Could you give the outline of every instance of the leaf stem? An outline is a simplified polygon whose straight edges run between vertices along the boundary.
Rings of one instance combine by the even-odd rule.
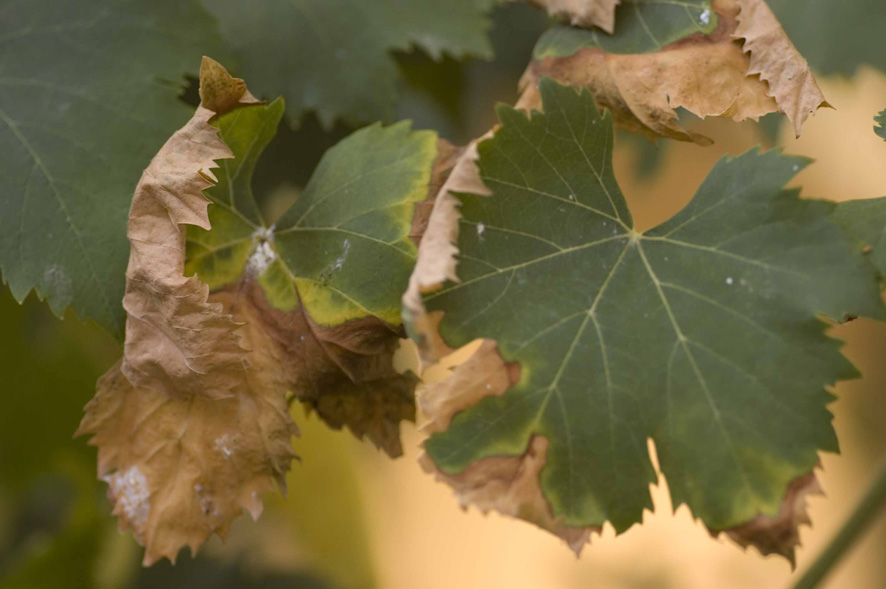
[[[814,589],[827,576],[835,564],[840,561],[848,550],[863,534],[866,530],[876,519],[878,514],[886,505],[886,457],[884,457],[879,466],[872,483],[867,491],[837,534],[796,583],[792,589]]]

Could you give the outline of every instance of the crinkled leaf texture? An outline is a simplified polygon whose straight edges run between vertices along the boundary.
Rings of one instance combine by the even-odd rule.
[[[123,292],[127,250],[124,229],[133,186],[157,149],[189,117],[189,109],[177,99],[188,69],[182,64],[196,64],[202,52],[222,53],[222,43],[210,17],[194,0],[120,0],[94,1],[19,0],[3,2],[0,56],[0,211],[0,270],[19,302],[33,289],[60,317],[67,306],[122,338],[125,317],[120,302]]]
[[[470,56],[491,57],[491,47],[485,33],[490,24],[485,14],[492,2],[487,0],[302,0],[295,2],[284,0],[203,0],[205,6],[218,18],[222,32],[242,71],[248,72],[254,88],[267,95],[283,94],[287,101],[287,112],[294,122],[306,111],[315,111],[323,124],[329,126],[339,118],[353,123],[391,119],[396,93],[397,67],[391,53],[419,47],[437,60],[445,53],[457,58]]]
[[[267,223],[249,185],[256,162],[273,135],[285,109],[282,101],[261,105],[217,63],[204,57],[200,87],[202,103],[189,123],[170,138],[145,172],[134,194],[128,232],[132,244],[126,290],[127,332],[124,358],[99,381],[97,394],[88,406],[79,432],[93,434],[91,443],[99,447],[99,474],[107,481],[120,523],[146,547],[145,564],[166,556],[173,561],[182,545],[195,551],[214,532],[225,537],[234,518],[244,509],[257,518],[262,508],[261,493],[283,483],[294,454],[289,440],[298,430],[288,412],[291,392],[336,428],[347,425],[359,437],[366,436],[393,456],[400,453],[399,421],[414,418],[414,375],[395,373],[391,360],[402,330],[398,304],[416,255],[412,235],[416,204],[427,197],[437,150],[434,133],[410,131],[407,124],[362,129],[328,152],[296,204],[275,224]]]
[[[827,105],[803,57],[794,48],[764,0],[693,0],[686,4],[636,0],[624,3],[618,12],[616,31],[611,38],[592,30],[557,28],[542,37],[536,50],[536,58],[520,81],[524,91],[517,106],[529,110],[540,107],[538,80],[545,75],[568,84],[590,88],[599,106],[610,110],[618,127],[653,138],[661,136],[709,145],[710,139],[681,127],[675,120],[678,106],[700,116],[725,116],[738,121],[758,118],[773,111],[786,114],[798,136],[807,117],[817,109]]]
[[[807,160],[754,150],[718,163],[689,204],[667,222],[638,233],[612,171],[613,124],[610,114],[601,117],[591,96],[544,78],[539,85],[545,112],[526,114],[500,106],[501,128],[457,165],[436,204],[404,302],[410,333],[430,361],[478,338],[485,343],[446,380],[421,389],[418,402],[429,419],[424,465],[453,487],[461,500],[528,520],[561,535],[577,552],[592,532],[608,522],[620,533],[639,521],[652,504],[647,486],[657,480],[646,446],[652,439],[675,506],[686,504],[714,534],[725,531],[739,542],[792,557],[805,496],[816,489],[812,473],[819,451],[837,451],[826,386],[856,374],[818,316],[883,315],[873,274],[830,219],[833,204],[804,200],[782,186],[806,165]],[[459,191],[476,184],[485,185],[484,195]]]

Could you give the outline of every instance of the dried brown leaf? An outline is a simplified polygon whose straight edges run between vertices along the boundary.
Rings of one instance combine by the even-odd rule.
[[[541,77],[547,76],[572,85],[589,87],[600,109],[604,107],[612,112],[617,126],[653,138],[660,136],[709,145],[711,139],[680,127],[676,122],[676,109],[682,107],[700,117],[714,116],[731,118],[736,121],[758,118],[772,112],[785,112],[798,132],[809,113],[826,104],[805,62],[796,51],[763,0],[714,0],[713,6],[719,18],[717,29],[710,35],[694,34],[653,53],[625,55],[607,53],[599,49],[585,48],[568,57],[549,57],[532,63],[521,80],[523,92],[517,106],[527,110],[541,108],[537,84]]]
[[[121,370],[134,386],[181,399],[196,395],[217,398],[233,396],[243,379],[243,349],[236,334],[239,325],[217,304],[208,302],[209,288],[196,277],[185,277],[185,224],[210,229],[207,207],[210,201],[202,192],[213,184],[215,160],[230,158],[232,154],[209,121],[222,111],[214,111],[201,104],[190,121],[170,138],[147,168],[136,188],[131,207],[127,233],[131,246],[123,305],[127,314],[125,349]],[[201,69],[201,94],[208,105],[227,107],[255,102],[241,80],[233,79],[219,64],[205,57]]]
[[[78,434],[95,434],[89,442],[99,448],[98,473],[108,484],[108,494],[122,530],[131,530],[138,541],[145,546],[144,565],[150,565],[164,556],[174,562],[180,547],[187,545],[193,554],[213,532],[226,538],[233,520],[245,509],[256,519],[262,511],[261,494],[283,484],[293,456],[290,440],[298,431],[288,412],[286,394],[288,383],[282,350],[256,315],[255,307],[242,293],[217,293],[210,299],[246,325],[240,332],[242,345],[250,350],[244,359],[244,385],[235,396],[216,400],[199,394],[180,400],[149,389],[134,387],[120,370],[119,363],[100,379],[96,396],[87,406]]]
[[[781,112],[787,116],[794,128],[796,136],[800,135],[804,121],[820,107],[829,106],[817,84],[807,62],[800,54],[787,36],[773,13],[764,0],[740,0],[740,10],[734,37],[744,40],[743,49],[750,57],[749,75],[757,75],[768,84],[769,95],[775,98]]]

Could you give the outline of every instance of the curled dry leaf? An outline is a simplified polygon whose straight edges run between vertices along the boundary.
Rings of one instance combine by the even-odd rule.
[[[217,398],[232,396],[244,377],[243,350],[235,333],[239,326],[220,304],[208,302],[209,288],[198,277],[185,277],[185,224],[209,229],[208,200],[203,193],[215,180],[210,170],[216,166],[214,161],[234,157],[209,121],[226,110],[213,111],[205,105],[231,110],[239,104],[255,103],[242,80],[232,79],[217,62],[204,57],[201,69],[201,104],[190,121],[170,138],[145,171],[135,191],[129,217],[127,233],[131,247],[123,305],[127,315],[125,349],[121,370],[134,386],[183,400],[195,395]]]
[[[78,433],[94,435],[89,443],[99,446],[99,474],[106,482],[122,529],[129,529],[146,548],[146,565],[164,557],[174,560],[182,545],[195,551],[213,532],[225,537],[234,518],[244,509],[257,518],[262,509],[261,494],[276,484],[282,487],[293,456],[290,438],[298,432],[288,410],[293,395],[336,429],[345,426],[395,456],[400,454],[399,422],[414,419],[414,375],[395,372],[392,359],[403,331],[398,307],[428,214],[418,204],[429,198],[429,184],[440,183],[454,162],[456,149],[444,145],[436,167],[437,144],[433,132],[412,132],[407,124],[362,129],[328,152],[296,204],[275,223],[267,223],[250,190],[252,170],[283,115],[284,103],[260,104],[218,64],[205,58],[201,72],[201,105],[192,118],[157,154],[135,192],[130,217],[131,262],[127,276],[127,337],[123,360],[101,379]]]
[[[433,207],[425,226],[415,267],[409,279],[408,287],[403,296],[404,312],[410,317],[409,336],[419,342],[424,351],[424,357],[436,361],[452,351],[438,336],[435,314],[425,314],[421,294],[439,287],[447,280],[457,280],[456,263],[459,212],[456,194],[462,192],[477,194],[491,194],[480,178],[476,166],[478,142],[493,136],[491,131],[482,137],[470,143],[465,149],[460,151],[446,179],[433,199]]]
[[[615,8],[622,0],[525,0],[530,3],[545,9],[550,15],[561,18],[574,26],[587,27],[596,26],[611,34],[615,26]]]
[[[772,11],[764,0],[739,0],[738,24],[733,37],[743,40],[743,49],[750,57],[749,76],[758,75],[768,86],[768,95],[774,98],[781,112],[787,116],[794,128],[796,136],[800,135],[804,121],[820,107],[829,106],[817,84],[807,62],[800,54],[785,33]]]
[[[130,529],[145,548],[145,565],[164,557],[174,561],[180,547],[187,544],[194,553],[213,532],[225,536],[234,520],[244,508],[257,518],[262,506],[260,495],[277,481],[280,485],[294,455],[289,440],[298,431],[288,412],[286,375],[279,345],[253,316],[254,308],[237,292],[209,296],[209,287],[196,277],[185,277],[185,224],[209,228],[208,200],[201,192],[212,185],[214,161],[234,156],[209,121],[219,114],[204,105],[231,108],[254,101],[240,81],[232,79],[218,64],[205,57],[201,72],[201,103],[191,120],[164,145],[145,172],[133,198],[128,230],[131,251],[124,302],[128,317],[124,357],[98,383],[96,396],[87,406],[78,434],[94,434],[90,443],[99,447],[99,475],[109,483],[108,492],[122,529]]]
[[[660,136],[706,144],[711,139],[678,126],[676,109],[682,107],[700,117],[714,116],[729,117],[736,121],[758,118],[772,112],[782,112],[788,117],[798,136],[806,118],[819,107],[827,105],[805,61],[796,50],[763,0],[714,0],[712,5],[718,19],[717,28],[709,34],[695,33],[653,52],[624,54],[608,53],[588,42],[585,48],[536,60],[528,68],[521,81],[523,93],[517,106],[527,110],[540,108],[539,81],[545,75],[571,85],[589,87],[599,107],[610,109],[618,127],[653,138]]]

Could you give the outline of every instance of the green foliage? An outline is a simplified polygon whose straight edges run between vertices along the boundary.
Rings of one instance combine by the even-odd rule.
[[[508,107],[499,107],[502,128],[479,148],[481,177],[494,196],[461,195],[459,282],[425,297],[430,310],[446,311],[439,330],[446,342],[455,347],[479,338],[495,339],[503,359],[520,365],[520,380],[501,397],[489,397],[455,417],[447,430],[428,439],[427,452],[440,468],[452,474],[487,456],[523,454],[532,434],[545,435],[551,443],[540,484],[555,513],[569,526],[613,524],[619,532],[642,520],[642,509],[651,507],[648,485],[656,479],[645,445],[652,438],[675,505],[685,504],[712,529],[724,529],[779,510],[788,483],[815,467],[818,450],[837,451],[825,386],[856,374],[816,314],[840,319],[849,314],[883,315],[873,275],[830,220],[832,204],[803,200],[783,187],[807,162],[802,159],[755,151],[719,162],[690,203],[669,221],[638,234],[612,172],[612,122],[609,114],[601,118],[590,95],[542,80],[544,114],[525,115]]]
[[[796,46],[816,72],[827,75],[836,74],[853,75],[860,65],[867,64],[886,71],[886,54],[883,50],[883,24],[886,17],[886,5],[880,0],[766,0],[769,5]]]
[[[237,281],[252,263],[271,305],[285,312],[301,305],[318,325],[334,325],[371,314],[395,325],[400,323],[400,299],[415,260],[416,249],[410,237],[415,204],[426,198],[431,165],[436,155],[436,135],[427,131],[411,131],[408,121],[384,128],[377,124],[355,132],[326,153],[296,203],[279,220],[264,219],[251,190],[252,171],[265,146],[272,138],[284,111],[282,99],[271,104],[239,108],[219,119],[220,136],[233,149],[236,159],[220,161],[219,183],[207,192],[214,203],[209,217],[213,228],[208,232],[193,226],[188,231],[188,273],[197,273],[213,290]]]
[[[239,0],[203,0],[206,7],[215,14],[241,72],[248,72],[251,88],[263,95],[284,95],[288,103],[288,113],[293,121],[298,121],[306,110],[316,111],[322,123],[328,127],[340,117],[350,122],[390,120],[396,92],[397,68],[391,52],[409,50],[414,43],[438,61],[444,53],[459,58],[467,56],[491,57],[491,49],[485,33],[489,25],[485,12],[491,4],[491,0],[404,0],[384,1],[350,0],[309,0],[305,1],[265,0],[246,2]]]
[[[534,50],[535,59],[569,56],[584,48],[596,48],[610,53],[629,54],[654,52],[671,43],[697,32],[709,34],[717,27],[718,17],[712,9],[711,0],[693,0],[677,3],[666,0],[626,0],[616,9],[615,30],[613,36],[595,28],[586,29],[557,24],[541,36]]]
[[[842,227],[850,239],[858,244],[862,251],[867,253],[871,262],[876,266],[882,277],[886,278],[886,197],[855,200],[840,203],[834,215],[835,221]]]
[[[69,305],[80,317],[92,319],[116,335],[122,335],[124,316],[121,305],[128,248],[125,235],[126,219],[132,192],[142,170],[170,134],[188,119],[188,108],[175,99],[183,88],[183,75],[197,65],[202,53],[224,54],[210,17],[192,0],[111,0],[99,3],[86,0],[8,0],[2,3],[0,66],[0,182],[0,268],[16,299],[21,301],[33,288],[59,316]]]

